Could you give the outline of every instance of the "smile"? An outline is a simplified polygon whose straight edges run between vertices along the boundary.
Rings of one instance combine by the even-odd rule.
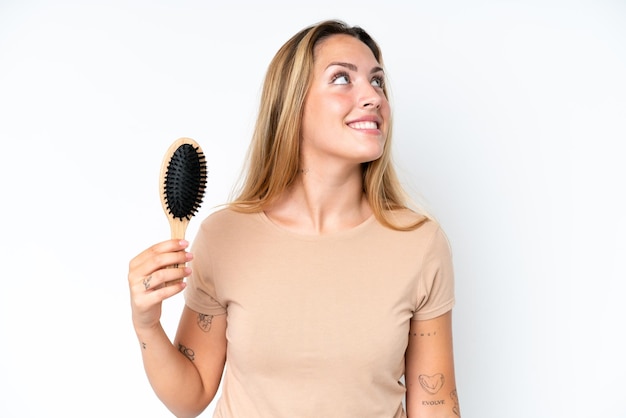
[[[356,129],[366,130],[373,129],[378,129],[378,125],[376,122],[372,121],[356,121],[358,122],[353,122],[347,125],[350,127]]]

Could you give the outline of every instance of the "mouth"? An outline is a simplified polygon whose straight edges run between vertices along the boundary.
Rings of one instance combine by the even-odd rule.
[[[357,121],[349,123],[348,122],[348,127],[359,130],[376,130],[380,127],[379,126],[378,122],[374,121]]]

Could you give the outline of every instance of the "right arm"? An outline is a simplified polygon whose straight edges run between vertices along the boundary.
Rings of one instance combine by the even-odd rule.
[[[172,282],[190,275],[191,270],[184,264],[193,257],[185,250],[188,245],[187,241],[169,240],[150,247],[131,260],[128,274],[134,328],[140,344],[144,367],[149,381],[160,400],[178,417],[195,417],[205,409],[214,397],[220,383],[226,356],[226,315],[210,316],[197,313],[187,307],[183,310],[174,343],[170,341],[160,323],[161,305],[164,300],[182,291],[185,286],[185,282]],[[172,268],[168,267],[177,264],[183,267]]]

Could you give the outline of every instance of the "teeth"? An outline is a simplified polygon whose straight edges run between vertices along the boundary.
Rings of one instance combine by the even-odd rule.
[[[358,121],[360,122],[355,122],[350,124],[349,126],[355,129],[377,129],[377,123],[372,121]]]

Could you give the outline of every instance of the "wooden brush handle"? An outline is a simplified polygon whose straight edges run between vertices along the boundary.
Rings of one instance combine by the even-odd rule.
[[[187,227],[190,221],[186,219],[181,220],[177,218],[170,217],[168,216],[169,223],[171,232],[171,239],[184,239],[185,237]]]

